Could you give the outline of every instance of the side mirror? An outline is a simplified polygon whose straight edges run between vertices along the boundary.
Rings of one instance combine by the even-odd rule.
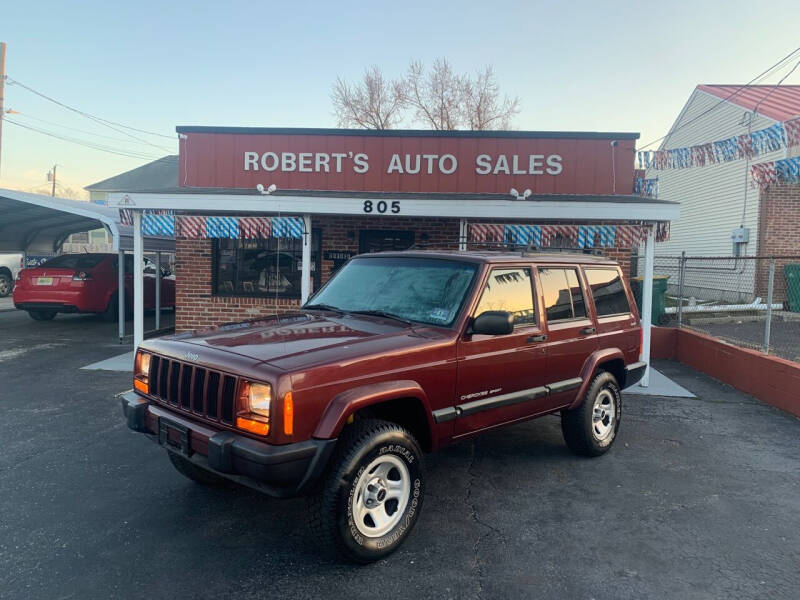
[[[471,331],[473,334],[494,335],[504,335],[511,334],[514,329],[514,315],[507,311],[485,311],[476,317],[472,324]]]

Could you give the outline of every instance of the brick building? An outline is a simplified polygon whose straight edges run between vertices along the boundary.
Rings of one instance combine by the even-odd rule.
[[[109,203],[130,216],[138,231],[176,236],[176,331],[281,313],[297,308],[353,255],[365,252],[418,248],[465,250],[469,248],[576,248],[585,252],[599,250],[627,262],[634,247],[668,237],[669,221],[678,216],[678,203],[634,195],[634,159],[636,133],[417,131],[179,127],[178,187],[148,192],[124,190],[109,193]],[[140,334],[135,316],[135,337]]]

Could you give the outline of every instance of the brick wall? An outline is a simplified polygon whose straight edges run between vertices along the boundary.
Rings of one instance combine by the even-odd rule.
[[[774,301],[779,302],[786,300],[786,282],[783,269],[784,264],[800,262],[800,184],[774,184],[761,190],[759,200],[758,256],[773,256],[796,257],[776,260],[775,281],[773,296]],[[766,298],[768,286],[768,277],[769,261],[760,261],[756,274],[756,294]]]
[[[293,310],[300,304],[298,299],[281,299],[263,298],[214,296],[212,292],[212,240],[178,238],[176,242],[175,271],[176,277],[176,332],[228,322],[235,322]],[[425,249],[449,249],[454,250],[458,249],[459,219],[395,217],[312,216],[312,229],[321,231],[323,255],[326,250],[332,250],[359,253],[360,230],[385,230],[414,231],[414,242]],[[606,251],[607,255],[619,261],[626,275],[630,272],[631,250],[611,248]],[[321,259],[321,282],[326,282],[334,268],[334,261]]]

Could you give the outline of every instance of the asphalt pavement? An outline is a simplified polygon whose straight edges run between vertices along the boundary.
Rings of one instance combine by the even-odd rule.
[[[562,443],[557,417],[546,417],[452,446],[428,457],[426,503],[417,527],[400,551],[374,565],[358,567],[321,555],[308,526],[304,499],[274,500],[245,489],[219,490],[203,488],[183,478],[171,467],[163,450],[124,426],[115,393],[129,388],[129,374],[78,369],[82,366],[120,353],[114,327],[87,316],[60,316],[53,322],[33,322],[24,313],[2,312],[0,324],[0,599],[164,598],[505,598],[602,599],[683,598],[797,598],[800,582],[800,421],[673,362],[658,362],[658,369],[699,396],[694,399],[626,396],[621,431],[612,452],[597,460],[573,457]]]

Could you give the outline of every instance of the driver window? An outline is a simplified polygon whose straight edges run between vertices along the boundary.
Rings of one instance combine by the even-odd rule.
[[[475,317],[486,311],[509,311],[515,316],[515,325],[531,325],[536,323],[533,299],[531,268],[498,268],[491,271],[475,313]]]

